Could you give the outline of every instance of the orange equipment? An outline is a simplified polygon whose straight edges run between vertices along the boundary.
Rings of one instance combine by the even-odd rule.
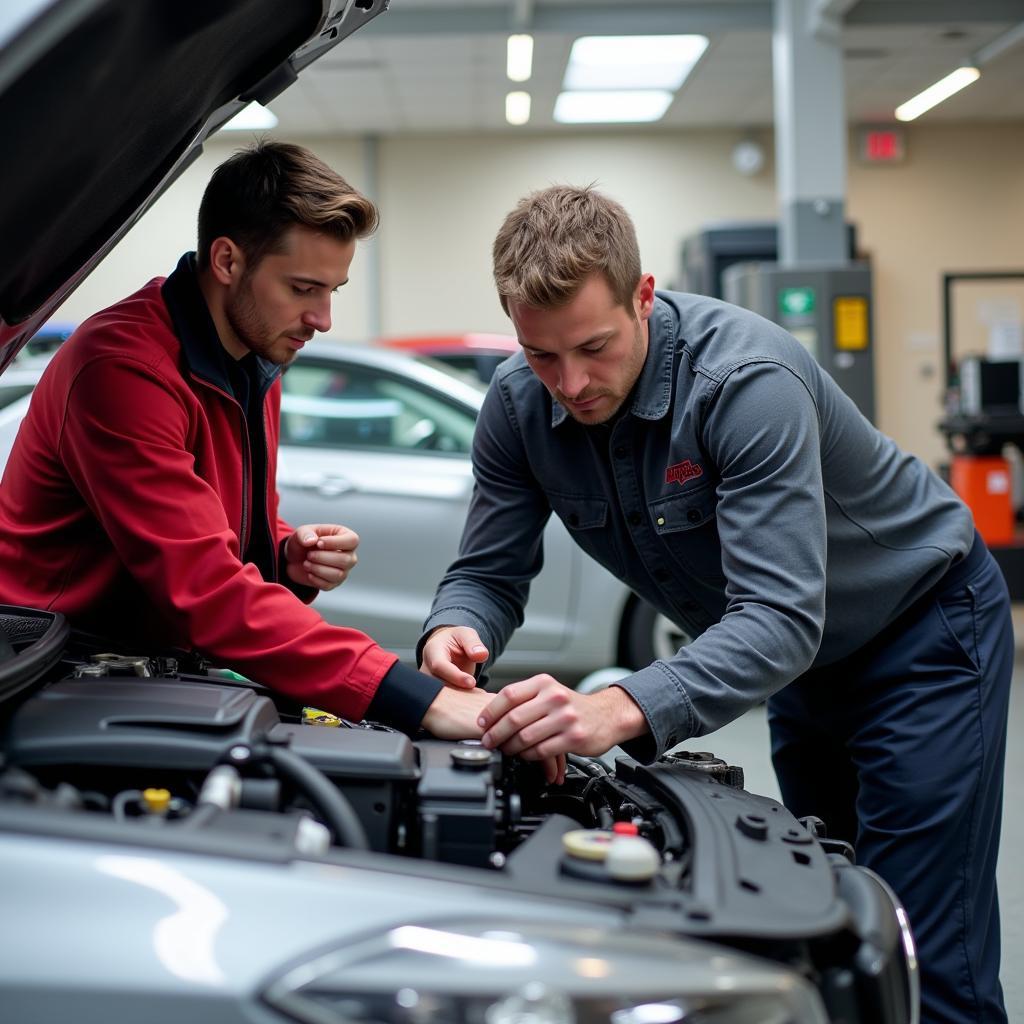
[[[952,459],[950,482],[953,489],[971,509],[977,529],[988,546],[1011,543],[1014,535],[1014,514],[1012,505],[1011,476],[1008,461],[1001,456],[956,454]]]

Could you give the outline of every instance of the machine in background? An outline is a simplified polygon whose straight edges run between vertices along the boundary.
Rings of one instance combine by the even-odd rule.
[[[774,263],[736,263],[723,273],[726,301],[745,307],[779,324],[800,341],[854,402],[865,417],[874,423],[875,411],[873,349],[871,325],[871,272],[866,263],[851,263],[835,266],[784,267]]]
[[[1003,571],[1013,600],[1024,600],[1024,539],[1017,532],[1010,464],[1003,451],[1011,444],[1024,454],[1024,357],[993,359],[973,355],[953,360],[953,289],[958,281],[1003,281],[1024,280],[1024,271],[945,273],[943,277],[943,334],[945,377],[946,415],[938,425],[951,451],[950,485],[972,510],[977,527]]]
[[[720,298],[753,311],[781,325],[800,341],[848,394],[868,420],[875,421],[875,407],[872,323],[871,273],[868,264],[853,260],[856,244],[855,227],[847,225],[847,261],[832,265],[783,266],[777,263],[778,229],[774,224],[744,223],[709,227],[685,240],[682,247],[682,288]]]

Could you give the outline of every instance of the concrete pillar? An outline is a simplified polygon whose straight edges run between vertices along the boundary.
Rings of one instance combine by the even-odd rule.
[[[823,29],[822,0],[774,0],[773,61],[775,140],[779,213],[779,263],[784,266],[844,263],[847,259],[845,209],[847,142],[842,60],[838,26],[829,18]]]
[[[382,271],[382,259],[379,234],[372,239],[372,244],[365,246],[364,251],[368,257],[364,267],[368,314],[367,325],[369,340],[375,340],[381,336],[383,328]],[[380,195],[379,137],[375,135],[367,135],[362,139],[363,155],[364,190],[369,198],[379,203]]]

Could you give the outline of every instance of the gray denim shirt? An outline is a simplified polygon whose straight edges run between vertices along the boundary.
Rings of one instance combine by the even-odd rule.
[[[659,292],[649,324],[649,350],[639,380],[623,411],[608,425],[583,427],[553,400],[519,353],[499,367],[484,402],[473,443],[475,488],[457,559],[441,581],[424,631],[446,624],[472,625],[495,659],[522,620],[530,582],[542,565],[542,530],[553,509],[581,548],[697,639],[620,682],[644,711],[652,735],[625,747],[646,761],[681,741],[719,728],[811,668],[835,662],[865,644],[934,584],[972,545],[971,512],[931,470],[874,428],[799,342],[780,327],[746,310],[702,296]]]

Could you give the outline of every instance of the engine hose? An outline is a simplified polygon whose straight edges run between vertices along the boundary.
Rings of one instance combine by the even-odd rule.
[[[197,805],[188,815],[181,820],[177,827],[189,830],[204,828],[221,813],[221,808],[211,803],[203,803]]]
[[[567,754],[567,762],[572,765],[585,774],[593,778],[607,776],[609,773],[606,767],[597,760],[577,755]]]
[[[583,790],[580,797],[586,808],[590,811],[600,828],[608,830],[612,829],[615,819],[611,809],[606,799],[601,804],[597,804],[597,799],[602,797],[601,790],[606,776],[595,776],[590,778]]]
[[[267,758],[281,777],[289,782],[312,803],[339,845],[358,850],[369,850],[370,846],[362,824],[348,799],[330,781],[323,773],[287,747],[267,743],[260,752]]]
[[[142,799],[142,792],[139,790],[125,790],[116,794],[111,803],[111,812],[113,817],[119,821],[124,821],[127,817],[127,806],[131,803],[139,803]]]

